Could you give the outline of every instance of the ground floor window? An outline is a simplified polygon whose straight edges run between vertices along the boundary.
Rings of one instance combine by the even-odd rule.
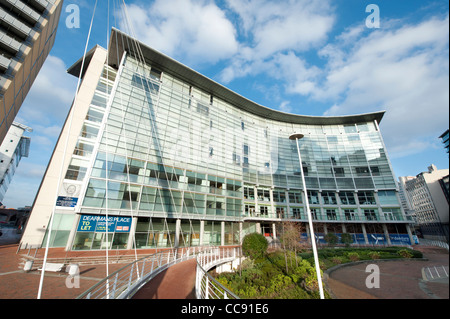
[[[203,238],[203,245],[221,245],[221,222],[215,221],[205,221],[204,223]]]
[[[55,213],[54,216],[53,227],[52,225],[49,247],[66,247],[67,243],[73,223],[75,215],[71,214],[65,214]],[[43,243],[46,244],[47,242],[48,231],[47,230]]]
[[[174,219],[155,218],[145,217],[138,217],[135,233],[135,242],[136,248],[167,248],[174,247],[175,243],[176,225],[176,220]]]

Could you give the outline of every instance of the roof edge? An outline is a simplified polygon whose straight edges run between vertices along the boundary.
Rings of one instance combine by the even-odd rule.
[[[111,65],[117,67],[113,61],[119,61],[124,51],[133,54],[143,56],[146,61],[161,71],[166,72],[189,83],[194,86],[240,109],[262,117],[267,119],[296,124],[325,125],[332,125],[347,124],[376,121],[380,123],[386,111],[380,111],[368,113],[352,115],[332,116],[316,116],[302,115],[287,113],[266,107],[248,99],[217,82],[203,75],[178,61],[135,39],[123,32],[113,27],[111,32],[109,48],[113,47],[115,50],[109,50],[109,60]],[[139,52],[135,52],[136,48],[135,41],[139,42],[140,48]]]

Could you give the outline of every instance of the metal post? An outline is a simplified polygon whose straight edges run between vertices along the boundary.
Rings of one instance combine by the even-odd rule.
[[[316,245],[311,213],[309,203],[304,175],[300,150],[298,142],[298,139],[305,137],[303,134],[293,133],[289,138],[296,141],[297,148],[301,174],[303,189],[305,196],[305,201],[311,239],[312,248],[314,257],[316,272],[318,281],[320,297],[322,299],[324,299],[324,295],[321,276],[320,267]]]
[[[115,298],[115,294],[117,286],[118,277],[119,273],[116,273],[115,280],[113,286],[112,296],[113,300]]]

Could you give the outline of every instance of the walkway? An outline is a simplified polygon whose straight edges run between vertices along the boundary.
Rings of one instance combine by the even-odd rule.
[[[193,259],[176,264],[159,274],[137,292],[132,299],[195,299],[195,289],[196,265],[197,263],[195,257]]]
[[[384,262],[377,262],[381,271],[380,282],[380,288],[369,289],[365,287],[365,280],[369,274],[364,271],[368,263],[344,267],[331,273],[327,283],[332,295],[338,299],[418,299],[449,298],[449,289],[448,280],[444,282],[423,282],[421,271],[423,267],[449,265],[449,255],[447,251],[442,249],[429,247],[420,247],[428,260],[404,260]],[[18,267],[21,256],[16,253],[18,245],[0,246],[0,299],[35,299],[38,291],[40,276],[40,271],[25,272]],[[195,258],[175,265],[161,273],[141,289],[133,298],[137,299],[190,299],[194,298],[193,290],[195,278]],[[104,264],[80,266],[80,288],[67,288],[66,283],[67,273],[46,273],[42,295],[42,299],[71,299],[75,298],[105,277],[106,268]],[[109,264],[110,273],[124,266],[124,264]],[[52,250],[48,257],[54,257],[68,253],[62,251]]]
[[[449,299],[449,279],[437,281],[423,281],[422,274],[422,268],[433,266],[449,266],[449,256],[448,251],[440,248],[428,247],[419,247],[414,248],[422,251],[427,261],[410,259],[412,260],[383,261],[363,263],[342,267],[330,273],[327,281],[327,285],[334,298],[341,299]],[[368,264],[378,264],[380,271],[380,287],[371,289],[367,288],[365,282],[370,273],[365,271]]]

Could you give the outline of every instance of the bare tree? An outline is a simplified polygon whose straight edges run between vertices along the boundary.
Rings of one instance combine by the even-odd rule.
[[[301,242],[301,233],[305,231],[305,227],[302,223],[286,220],[281,223],[281,233],[280,240],[284,251],[286,264],[286,272],[288,272],[287,251],[293,251],[294,253],[296,266],[298,266],[297,251],[301,249],[305,248],[305,244]],[[290,254],[290,261],[292,266],[292,257]]]

